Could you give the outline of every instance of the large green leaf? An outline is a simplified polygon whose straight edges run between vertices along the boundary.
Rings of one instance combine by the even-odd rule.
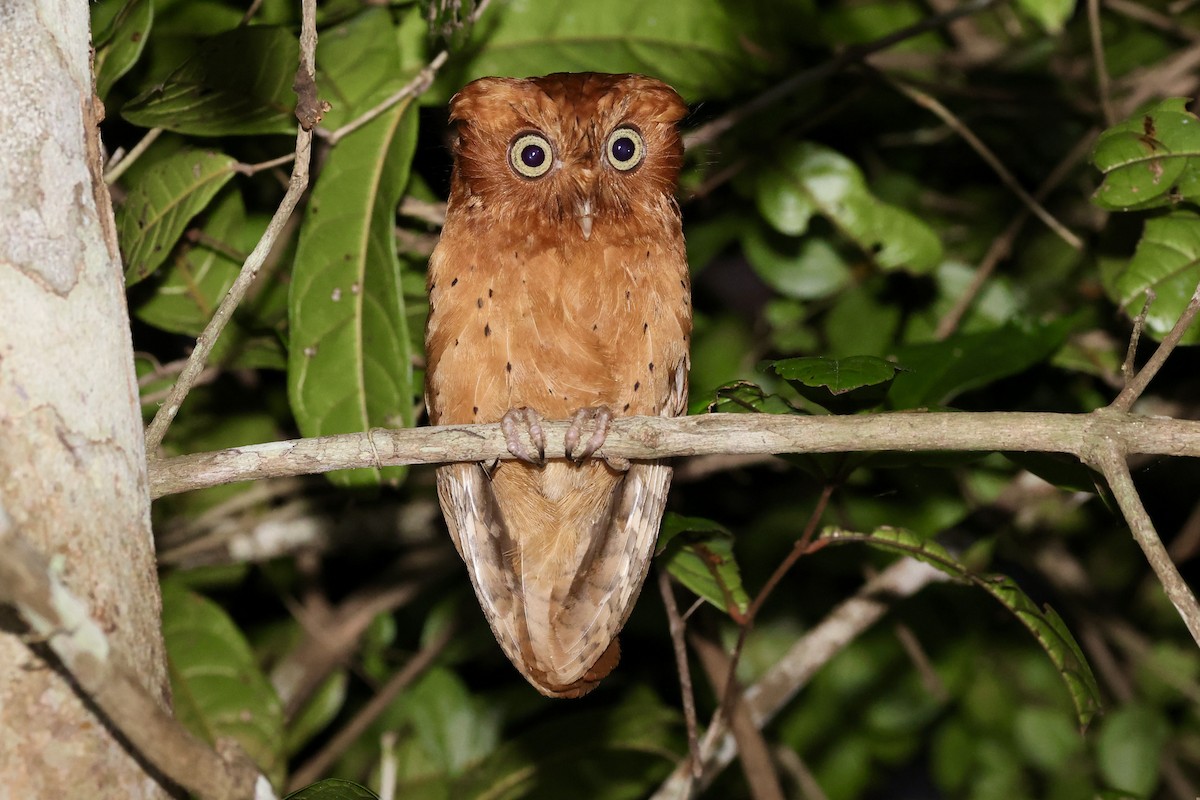
[[[459,779],[449,797],[476,800],[516,800],[520,798],[558,798],[571,797],[609,799],[645,797],[665,777],[680,756],[679,715],[646,689],[636,690],[620,702],[581,711],[576,704],[555,714],[504,744],[478,767]]]
[[[1149,307],[1145,322],[1145,331],[1159,341],[1177,322],[1200,282],[1200,214],[1190,208],[1181,208],[1163,216],[1148,219],[1133,256],[1127,263],[1104,274],[1104,283],[1110,297],[1133,317],[1141,311],[1148,290],[1154,290],[1155,300]],[[1181,342],[1189,344],[1200,342],[1200,325],[1191,325]]]
[[[1097,735],[1096,746],[1097,763],[1105,780],[1112,788],[1127,792],[1137,797],[1151,797],[1159,779],[1159,764],[1164,747],[1170,739],[1170,728],[1162,711],[1145,706],[1132,705],[1118,710],[1105,718]]]
[[[1047,323],[1011,323],[988,331],[955,335],[943,341],[902,346],[895,351],[896,361],[905,369],[897,375],[888,396],[891,405],[898,409],[943,405],[962,393],[1021,372],[1046,359],[1060,347],[1076,325],[1075,318],[1064,318]]]
[[[1191,98],[1168,98],[1126,121],[1104,131],[1097,140],[1092,153],[1092,163],[1106,176],[1092,198],[1101,207],[1112,210],[1148,209],[1200,198],[1200,119],[1185,109]]]
[[[106,98],[113,84],[131,69],[141,55],[149,36],[153,21],[153,2],[149,0],[102,0],[92,5],[92,27],[95,32],[93,43],[95,50],[94,68],[96,79],[96,94],[102,101]]]
[[[490,7],[470,38],[467,48],[476,47],[473,56],[448,66],[438,83],[439,91],[429,99],[442,103],[465,82],[486,75],[523,77],[557,72],[588,71],[649,74],[670,84],[690,101],[745,91],[748,81],[765,66],[770,54],[761,42],[747,41],[746,31],[754,22],[753,4],[733,6],[720,0],[648,3],[638,0],[613,0],[603,3],[546,3],[535,0],[513,0]]]
[[[1079,724],[1086,727],[1101,707],[1099,688],[1083,652],[1057,613],[1047,605],[1040,609],[1011,578],[1000,575],[980,575],[971,571],[934,540],[923,539],[910,531],[884,527],[867,534],[832,528],[822,532],[822,540],[834,543],[859,542],[881,549],[908,555],[931,565],[957,579],[972,583],[990,594],[1009,609],[1032,634],[1049,657],[1065,684],[1074,704]]]
[[[176,716],[197,736],[214,745],[221,738],[232,738],[241,746],[265,775],[277,786],[281,784],[285,768],[282,706],[274,690],[256,664],[251,649],[239,630],[219,606],[200,595],[169,581],[163,584],[163,631]]]
[[[139,170],[129,181],[127,198],[116,214],[118,237],[124,260],[127,285],[133,285],[147,277],[166,260],[190,220],[207,206],[225,184],[233,177],[236,160],[222,153],[184,148],[158,160],[153,169]]]
[[[326,779],[286,796],[285,800],[378,800],[378,796],[366,788],[356,783],[340,779]]]
[[[883,401],[900,368],[895,364],[874,356],[852,356],[842,359],[808,357],[779,360],[770,364],[770,370],[784,379],[804,397],[835,413],[849,413],[876,406]]]
[[[760,212],[780,233],[797,237],[807,231],[813,214],[823,215],[882,269],[902,269],[916,273],[928,272],[942,260],[942,247],[939,238],[926,223],[908,212],[884,202],[871,193],[860,170],[851,160],[829,148],[812,142],[796,142],[783,149],[758,176],[756,198]]]
[[[403,86],[426,62],[426,23],[421,14],[421,4],[413,4],[393,23],[391,11],[381,7],[368,9],[340,24],[323,31],[319,39],[316,60],[321,96],[332,104],[332,108],[325,116],[321,126],[332,130],[350,121]]]
[[[429,776],[456,777],[466,774],[495,750],[499,740],[500,726],[499,709],[472,695],[453,671],[443,668],[433,668],[413,685],[399,703],[415,737],[414,747],[407,747],[399,776],[401,781]]]
[[[740,615],[747,611],[750,600],[743,586],[739,568],[733,554],[733,535],[727,528],[709,520],[668,513],[663,520],[656,554],[662,558],[670,574],[698,596],[727,613]]]
[[[123,107],[121,115],[134,124],[201,136],[244,135],[295,132],[293,113],[295,96],[291,87],[298,63],[299,44],[287,29],[264,26],[243,26],[214,36],[162,83],[151,86]]]
[[[396,207],[408,180],[417,134],[416,110],[401,104],[355,132],[331,152],[310,198],[296,254],[290,300],[289,398],[301,432],[306,436],[365,431],[374,426],[411,427],[414,420],[414,394],[411,347],[393,232]],[[402,478],[403,468],[370,469],[331,474],[335,481],[355,486]]]
[[[835,294],[849,286],[853,280],[851,267],[835,245],[824,237],[810,236],[799,238],[783,235],[769,228],[760,221],[745,223],[742,228],[741,243],[745,256],[760,278],[770,287],[786,297],[804,300],[821,299]]]

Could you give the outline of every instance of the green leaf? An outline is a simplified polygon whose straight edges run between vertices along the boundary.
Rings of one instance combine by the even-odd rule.
[[[213,205],[203,226],[204,235],[217,246],[194,245],[182,248],[166,267],[160,270],[153,287],[153,294],[135,306],[134,313],[138,318],[163,330],[194,336],[201,332],[240,271],[241,261],[233,257],[227,248],[232,248],[246,221],[246,211],[239,192],[231,191],[223,194]]]
[[[147,277],[166,260],[190,220],[204,209],[234,174],[235,159],[220,152],[182,149],[161,159],[152,170],[140,170],[130,182],[126,199],[116,214],[119,241],[126,267],[125,275],[127,285],[133,285]]]
[[[333,672],[320,686],[311,697],[289,722],[287,727],[285,748],[288,755],[294,755],[304,747],[319,733],[343,710],[347,694],[348,674],[346,669],[340,669]]]
[[[1155,299],[1148,309],[1144,331],[1159,341],[1169,332],[1182,314],[1200,282],[1200,214],[1191,209],[1180,209],[1146,221],[1142,236],[1131,259],[1122,267],[1112,272],[1105,284],[1110,297],[1132,317],[1140,313],[1148,290],[1154,290]],[[1192,325],[1183,336],[1182,344],[1200,343],[1200,325]]]
[[[945,405],[958,395],[1021,372],[1050,357],[1063,343],[1077,324],[1074,316],[1045,323],[1011,323],[988,331],[955,335],[942,341],[902,346],[895,351],[896,360],[904,370],[897,375],[889,394],[889,404],[898,409]]]
[[[1057,613],[1047,605],[1040,610],[1010,577],[999,575],[979,575],[972,572],[935,541],[923,539],[911,532],[897,528],[881,527],[868,534],[832,528],[824,530],[821,539],[832,543],[859,542],[884,550],[908,555],[931,565],[957,579],[972,583],[990,594],[1009,609],[1032,634],[1049,657],[1065,684],[1075,706],[1077,718],[1081,726],[1086,727],[1101,706],[1099,688],[1083,652]]]
[[[286,796],[285,800],[378,800],[378,796],[361,785],[350,781],[339,779],[326,779]]]
[[[811,216],[816,213],[824,216],[883,270],[903,269],[918,274],[932,270],[942,260],[942,245],[933,230],[916,216],[884,202],[871,193],[860,170],[851,160],[831,149],[812,142],[797,142],[782,151],[758,177],[756,199],[760,212],[781,233],[796,237],[806,232]]]
[[[773,362],[768,369],[784,379],[804,397],[835,413],[850,413],[880,405],[901,368],[895,364],[873,356],[852,356],[841,359],[833,359],[817,357],[792,358]]]
[[[733,554],[733,533],[716,522],[669,513],[664,518],[656,554],[661,556],[670,574],[691,591],[727,613],[740,615],[745,613],[749,606],[750,600],[743,586],[738,565]]]
[[[1200,198],[1200,139],[1200,119],[1185,109],[1190,98],[1168,98],[1126,121],[1104,131],[1097,140],[1091,156],[1092,162],[1104,175],[1104,180],[1093,196],[1093,201],[1102,208],[1123,211],[1161,207]]]
[[[293,115],[295,96],[291,86],[297,68],[299,48],[296,38],[287,29],[265,26],[242,26],[215,36],[207,41],[198,52],[180,66],[161,84],[150,87],[124,106],[121,115],[134,124],[201,136],[210,136],[294,133],[296,125]]]
[[[715,392],[715,399],[697,409],[692,413],[764,413],[787,414],[802,413],[778,395],[766,393],[761,387],[748,381],[736,381],[717,388]]]
[[[1062,31],[1065,24],[1072,14],[1075,7],[1075,0],[1017,0],[1016,6],[1032,18],[1049,34],[1056,35]]]
[[[449,797],[482,800],[516,800],[520,798],[644,798],[663,780],[686,748],[679,743],[680,716],[647,689],[638,689],[623,698],[619,704],[579,711],[576,704],[525,730],[460,779]]]
[[[221,738],[232,738],[241,746],[265,775],[277,786],[281,784],[285,768],[282,706],[274,690],[256,664],[250,648],[240,631],[217,604],[168,580],[163,585],[163,629],[176,716],[196,735],[213,745]]]
[[[472,695],[453,671],[443,668],[433,668],[408,690],[402,701],[405,715],[411,725],[423,752],[438,775],[456,777],[464,774],[495,750],[499,740],[500,718],[497,708]]]
[[[1066,713],[1057,709],[1034,707],[1017,708],[1014,724],[1014,739],[1027,760],[1049,773],[1059,772],[1068,767],[1085,750],[1085,741]]]
[[[760,224],[750,223],[743,226],[741,241],[744,254],[761,279],[772,288],[786,297],[805,300],[825,298],[847,287],[854,280],[850,267],[836,247],[827,239],[817,236],[798,238],[783,236]]]
[[[1105,717],[1098,732],[1096,743],[1096,760],[1103,778],[1112,788],[1140,797],[1151,797],[1159,779],[1159,760],[1170,735],[1170,728],[1161,711],[1149,707],[1133,705],[1118,709]]]
[[[546,3],[535,0],[515,0],[489,8],[467,46],[476,49],[471,58],[448,65],[439,81],[440,90],[431,100],[442,102],[467,81],[487,75],[523,77],[558,72],[632,72],[648,74],[667,82],[690,101],[742,92],[771,55],[761,43],[750,40],[746,29],[755,23],[745,6],[732,7],[720,0],[693,0],[683,3],[645,3],[640,0],[615,0],[605,3]]]
[[[413,4],[400,16],[398,24],[393,23],[391,10],[383,7],[369,8],[343,23],[321,32],[316,57],[318,81],[322,97],[334,106],[324,117],[322,127],[332,130],[352,120],[402,87],[426,62],[426,23],[422,16],[420,4]]]
[[[106,98],[113,84],[130,70],[140,57],[148,39],[153,21],[153,3],[149,0],[103,0],[92,6],[92,29],[100,32],[94,36],[95,58],[96,94],[102,101]]]
[[[411,347],[393,232],[396,207],[407,183],[417,135],[416,110],[403,103],[347,137],[329,156],[309,202],[297,250],[290,297],[289,398],[303,436],[365,431],[374,426],[405,427],[414,423],[414,393]],[[403,468],[369,469],[332,473],[330,478],[345,485],[370,485],[382,480],[399,481],[404,474]]]

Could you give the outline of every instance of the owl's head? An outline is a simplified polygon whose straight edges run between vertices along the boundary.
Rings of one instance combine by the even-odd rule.
[[[671,87],[653,78],[633,74],[560,73],[532,79],[481,78],[465,86],[450,102],[450,119],[456,124],[454,185],[450,202],[478,203],[498,218],[537,216],[551,222],[575,221],[584,240],[590,238],[593,226],[617,218],[627,220],[641,211],[660,211],[664,202],[672,203],[684,150],[676,125],[688,111],[685,103]]]

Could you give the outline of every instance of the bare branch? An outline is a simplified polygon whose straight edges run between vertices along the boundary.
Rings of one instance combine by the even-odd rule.
[[[146,434],[146,449],[148,458],[153,459],[167,431],[188,393],[200,375],[219,336],[249,289],[308,185],[312,135],[303,120],[297,132],[294,161],[289,187],[262,237],[244,263],[240,272],[197,341],[179,377],[148,427]],[[312,95],[310,105],[315,102],[314,69],[314,55],[316,43],[315,14],[315,0],[304,0],[299,69],[296,84],[298,95]],[[318,113],[314,107],[308,114]]]
[[[915,594],[930,583],[949,580],[945,574],[926,564],[907,558],[893,564],[869,581],[851,598],[841,604],[807,634],[798,640],[764,676],[745,692],[745,705],[758,727],[763,728],[804,687],[816,672],[856,638],[881,618],[893,601]],[[706,787],[736,755],[736,744],[733,737],[724,730],[712,728],[704,738],[702,749],[705,771],[702,783]],[[691,778],[688,766],[681,762],[653,796],[655,800],[674,800],[688,797]]]
[[[801,72],[765,91],[748,102],[713,120],[691,131],[684,136],[685,147],[689,148],[710,143],[747,118],[773,105],[803,88],[833,75],[850,65],[861,61],[870,55],[932,30],[938,29],[956,20],[981,11],[995,4],[999,0],[970,0],[950,12],[933,16],[867,44],[846,49],[830,60],[810,69]]]
[[[1081,455],[1092,441],[1112,441],[1126,453],[1200,457],[1200,422],[1106,412],[1075,414],[1007,412],[953,413],[894,412],[850,417],[759,414],[710,414],[678,418],[630,417],[614,419],[601,455],[636,459],[728,453],[750,454],[885,451],[998,451],[1053,452]],[[366,432],[259,444],[157,460],[150,463],[150,496],[155,497],[244,480],[323,473],[339,469],[456,462],[477,462],[512,459],[498,423],[401,429],[376,429]],[[546,421],[547,449],[560,452],[568,421]]]
[[[1087,0],[1087,13],[1094,68],[1096,73],[1097,89],[1106,127],[1110,127],[1115,124],[1116,118],[1111,96],[1111,83],[1107,67],[1102,36],[1100,16],[1100,0]]]
[[[1129,411],[1164,364],[1192,323],[1200,309],[1200,284],[1195,290],[1180,318],[1164,338],[1155,352],[1138,373],[1112,403],[1109,408],[1125,412]]]
[[[932,112],[962,137],[995,172],[1001,180],[1029,209],[1040,220],[1073,249],[1083,250],[1083,242],[1044,208],[1039,201],[1029,194],[1003,163],[982,140],[954,114],[934,97],[907,83],[883,74],[886,81],[916,104]]]
[[[668,573],[662,569],[658,569],[658,585],[667,613],[670,633],[680,681],[682,707],[684,712],[689,750],[689,758],[692,768],[693,777],[699,778],[701,773],[699,753],[697,718],[694,694],[684,635],[685,624],[680,615]]]
[[[1114,443],[1099,444],[1085,459],[1104,475],[1136,540],[1162,585],[1168,597],[1176,608],[1195,641],[1200,645],[1200,605],[1168,554],[1161,541],[1134,485],[1125,456]]]
[[[125,156],[114,163],[110,162],[104,174],[104,180],[106,184],[111,185],[117,181],[120,177],[149,147],[162,133],[164,129],[160,128],[151,128],[142,138]]]
[[[0,603],[12,607],[35,636],[54,653],[79,690],[136,749],[162,773],[204,800],[235,800],[276,798],[269,783],[242,752],[232,749],[220,755],[177,722],[125,664],[119,653],[114,652],[102,628],[92,619],[85,603],[64,586],[44,556],[15,531],[6,511],[0,507]]]

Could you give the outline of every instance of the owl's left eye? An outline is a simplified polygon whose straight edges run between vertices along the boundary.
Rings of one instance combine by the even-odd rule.
[[[516,137],[510,145],[509,156],[509,162],[514,171],[523,177],[532,179],[541,177],[549,171],[553,161],[553,152],[549,141],[538,133],[524,133]]]
[[[621,171],[628,171],[638,166],[644,158],[644,141],[639,131],[629,126],[622,126],[615,129],[609,136],[606,143],[606,158],[613,167]]]

